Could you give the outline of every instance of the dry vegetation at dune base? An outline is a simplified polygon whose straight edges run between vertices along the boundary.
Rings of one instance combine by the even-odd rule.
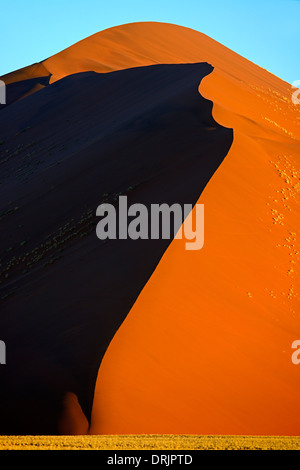
[[[300,450],[300,437],[296,436],[209,436],[187,435],[127,435],[125,436],[115,435],[93,436],[0,436],[0,450]]]

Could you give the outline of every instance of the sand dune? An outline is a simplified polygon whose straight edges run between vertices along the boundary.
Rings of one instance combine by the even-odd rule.
[[[90,419],[94,388],[100,362],[111,340],[156,267],[171,240],[114,240],[100,241],[96,236],[96,208],[104,201],[117,204],[118,194],[127,195],[129,204],[137,202],[149,207],[154,203],[195,204],[206,184],[228,152],[233,140],[232,130],[218,125],[211,116],[212,104],[198,93],[199,81],[213,69],[207,63],[141,67],[104,74],[85,72],[69,76],[42,90],[8,106],[0,112],[1,128],[5,136],[3,146],[3,194],[7,207],[17,209],[3,214],[3,230],[0,236],[1,244],[4,248],[2,273],[2,300],[1,331],[5,334],[12,365],[5,370],[2,389],[1,426],[5,433],[37,433],[70,432],[70,428],[86,432],[85,421],[80,410]]]
[[[291,86],[202,34],[183,27],[157,23],[135,23],[105,30],[36,65],[10,75],[10,83],[19,92],[0,113],[3,171],[1,190],[5,228],[1,234],[1,245],[6,249],[3,257],[1,293],[3,308],[1,323],[14,366],[0,371],[3,377],[1,433],[47,433],[136,434],[141,433],[299,435],[300,427],[298,391],[299,370],[291,360],[291,344],[299,336],[298,245],[296,222],[299,218],[299,108],[291,103]],[[148,204],[160,200],[205,203],[205,246],[200,252],[185,251],[182,240],[150,245],[132,243],[102,246],[95,238],[94,211],[104,193],[112,198],[129,188],[132,200]]]

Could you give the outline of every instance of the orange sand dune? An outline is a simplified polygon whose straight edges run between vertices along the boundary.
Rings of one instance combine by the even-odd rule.
[[[143,22],[123,25],[102,31],[81,41],[44,61],[43,66],[51,73],[50,84],[70,74],[92,70],[100,73],[134,67],[157,64],[170,64],[196,62],[208,62],[216,68],[215,72],[218,76],[218,83],[211,82],[214,92],[214,99],[218,100],[220,95],[222,105],[226,109],[234,104],[236,113],[240,114],[246,109],[246,117],[260,123],[262,117],[264,126],[270,127],[270,117],[266,114],[268,110],[276,115],[277,124],[283,127],[280,133],[285,132],[284,123],[288,128],[288,132],[299,132],[300,126],[299,119],[299,111],[291,102],[292,87],[283,81],[200,32],[173,24]],[[228,87],[234,87],[234,101],[227,92]],[[260,106],[252,99],[253,95],[260,98]],[[274,129],[280,132],[280,127]]]
[[[126,59],[131,66],[153,61],[208,61],[215,69],[201,84],[201,94],[214,102],[213,114],[217,122],[234,129],[234,141],[231,150],[208,184],[198,202],[205,204],[205,247],[199,252],[185,252],[182,240],[173,242],[112,342],[100,367],[96,389],[90,433],[295,434],[300,434],[299,369],[291,360],[291,343],[300,336],[298,261],[300,252],[297,225],[299,218],[299,174],[300,136],[299,109],[291,102],[291,86],[199,33],[169,25],[141,24],[121,27],[102,33],[112,54],[102,59],[106,67],[123,66]],[[111,46],[120,40],[120,56],[113,55]],[[74,51],[74,55],[85,45],[83,41]],[[132,58],[131,51],[136,47],[138,54]],[[55,68],[54,76],[63,71]]]
[[[53,85],[68,75],[91,71],[100,73],[158,64],[172,64],[209,62],[215,69],[200,82],[199,93],[213,102],[213,117],[221,125],[233,129],[234,139],[229,152],[206,186],[198,202],[205,204],[205,244],[201,251],[185,251],[184,240],[174,240],[169,247],[109,346],[99,369],[89,430],[89,434],[135,434],[139,433],[300,435],[299,367],[291,362],[291,343],[300,337],[298,262],[299,258],[299,236],[296,225],[299,218],[299,202],[300,108],[291,102],[292,89],[290,85],[199,32],[171,24],[151,23],[134,23],[102,31],[49,58],[40,64],[41,70],[29,68],[17,72],[9,78],[12,84],[41,77],[48,77]],[[87,425],[75,395],[71,392],[65,399],[64,432],[85,432]],[[35,82],[24,94],[33,92],[45,83]]]

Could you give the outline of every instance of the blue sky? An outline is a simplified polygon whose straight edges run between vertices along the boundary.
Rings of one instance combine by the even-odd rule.
[[[300,0],[150,0],[52,0],[48,1],[38,0],[0,0],[0,75],[4,74],[35,62],[41,61],[86,37],[104,29],[121,24],[140,21],[155,21],[179,24],[202,32],[276,75],[289,83],[300,79]]]

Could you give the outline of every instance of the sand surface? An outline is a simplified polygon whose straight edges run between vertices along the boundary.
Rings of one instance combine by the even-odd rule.
[[[113,28],[96,34],[37,65],[10,74],[12,103],[0,112],[3,166],[1,197],[6,224],[1,236],[1,246],[7,247],[2,266],[3,329],[14,361],[14,374],[4,373],[2,432],[16,434],[35,430],[47,433],[135,434],[139,433],[300,435],[299,369],[291,360],[291,343],[299,337],[299,250],[299,171],[300,109],[291,102],[291,86],[202,34],[186,28],[160,23],[137,23]],[[113,197],[127,190],[133,201],[149,204],[162,198],[164,202],[178,200],[205,203],[205,245],[201,251],[185,251],[183,239],[167,244],[102,246],[94,237],[94,212],[102,197]],[[51,248],[45,249],[47,237],[52,240]],[[63,250],[58,260],[56,242]]]

